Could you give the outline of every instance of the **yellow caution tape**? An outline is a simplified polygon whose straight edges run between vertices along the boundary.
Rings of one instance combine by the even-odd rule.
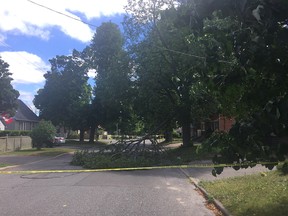
[[[0,171],[0,174],[33,174],[54,173],[87,173],[97,172],[118,171],[128,171],[143,170],[164,169],[170,169],[183,168],[181,169],[190,168],[204,168],[233,167],[250,166],[254,166],[259,164],[264,165],[277,165],[277,163],[273,162],[261,162],[257,163],[250,163],[230,164],[200,164],[182,165],[162,166],[141,167],[136,167],[116,168],[92,169],[71,170],[30,170],[10,171]]]

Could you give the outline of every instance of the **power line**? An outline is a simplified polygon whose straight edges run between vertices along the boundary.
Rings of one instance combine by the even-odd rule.
[[[41,4],[35,2],[30,0],[27,0],[27,1],[40,7],[44,8],[53,12],[61,15],[79,22],[81,22],[90,26],[93,27],[97,28],[98,26],[95,25],[84,21],[80,19],[76,18],[64,13],[58,11],[53,9]]]
[[[4,42],[0,41],[0,44],[6,47],[11,51],[14,53],[15,53],[20,57],[23,59],[29,64],[33,66],[38,70],[43,71],[41,72],[47,73],[47,71],[37,63],[33,62],[29,60],[25,57],[19,52],[15,50],[13,50],[13,48],[8,44]]]

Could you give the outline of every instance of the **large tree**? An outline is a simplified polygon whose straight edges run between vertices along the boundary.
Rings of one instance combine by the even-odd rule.
[[[116,130],[116,124],[118,124],[124,133],[124,123],[130,120],[132,111],[131,104],[131,94],[130,87],[131,85],[129,60],[128,56],[124,49],[124,39],[118,26],[111,22],[107,22],[98,27],[90,45],[86,50],[87,55],[90,56],[90,67],[96,70],[97,74],[95,78],[96,84],[94,91],[95,96],[94,103],[101,115],[100,124],[108,130]]]
[[[0,114],[4,114],[3,113],[12,115],[14,114],[17,107],[17,99],[19,96],[19,92],[12,87],[11,82],[13,79],[12,80],[11,75],[12,75],[9,71],[9,64],[2,60],[0,55]]]
[[[48,71],[44,76],[46,80],[44,88],[39,90],[37,95],[35,96],[34,103],[36,107],[40,110],[40,116],[45,119],[51,120],[53,124],[74,129],[78,129],[82,131],[87,128],[87,107],[91,101],[91,94],[92,90],[89,84],[87,83],[88,79],[87,73],[88,71],[88,67],[80,52],[74,50],[71,56],[57,56],[50,60],[51,66],[51,71]]]
[[[217,48],[213,53],[217,60],[224,55],[233,57],[231,63],[234,66],[229,70],[215,70],[212,77],[221,103],[221,109],[225,113],[235,116],[237,122],[228,134],[217,134],[207,143],[211,147],[215,147],[222,150],[214,157],[214,163],[245,163],[243,166],[235,166],[236,169],[243,167],[247,167],[246,163],[262,161],[267,162],[277,162],[284,159],[288,156],[287,127],[288,120],[287,116],[288,100],[287,94],[288,44],[288,3],[280,0],[278,1],[243,1],[238,6],[232,1],[226,1],[226,7],[218,7],[222,13],[214,13],[214,17],[206,22],[207,34],[217,44]],[[230,26],[233,31],[228,32],[222,25],[228,21],[238,25]],[[223,168],[218,168],[214,170],[214,174],[218,174],[222,172]],[[225,35],[225,37],[219,37],[219,35]],[[270,163],[269,167],[274,167]],[[233,7],[233,13],[230,12]]]
[[[213,95],[209,94],[207,78],[208,74],[205,48],[199,39],[203,34],[203,18],[199,18],[198,14],[192,11],[198,10],[192,1],[176,1],[152,0],[150,1],[130,1],[126,9],[129,14],[126,20],[126,31],[132,45],[130,48],[136,60],[136,71],[140,81],[145,80],[144,77],[149,77],[151,81],[145,83],[156,90],[154,94],[158,94],[158,97],[166,97],[165,103],[170,107],[170,115],[175,116],[177,120],[182,127],[183,133],[183,146],[189,146],[191,137],[191,124],[195,124],[209,116],[210,113],[215,111],[217,107]]]

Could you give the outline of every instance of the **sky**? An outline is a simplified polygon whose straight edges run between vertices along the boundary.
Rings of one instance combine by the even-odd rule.
[[[35,113],[37,111],[32,102],[38,90],[44,86],[45,80],[43,76],[50,68],[49,60],[58,55],[67,55],[71,54],[73,49],[81,51],[89,44],[96,29],[103,22],[112,21],[120,26],[125,12],[123,8],[126,4],[128,0],[1,0],[0,15],[0,55],[4,61],[10,65],[9,70],[12,74],[13,79],[12,84],[15,89],[19,91],[21,100],[31,108]],[[96,76],[92,72],[91,77]]]

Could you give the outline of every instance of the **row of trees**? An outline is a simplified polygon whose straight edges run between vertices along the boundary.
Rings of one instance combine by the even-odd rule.
[[[74,51],[71,56],[57,56],[51,60],[51,70],[45,74],[46,83],[36,96],[34,102],[42,117],[50,120],[54,123],[83,131],[91,128],[91,141],[98,124],[109,130],[116,130],[116,123],[123,133],[146,131],[164,122],[162,129],[168,139],[173,128],[178,124],[183,128],[183,145],[188,147],[191,143],[190,124],[196,125],[213,114],[222,114],[235,117],[237,122],[229,134],[214,137],[213,145],[219,145],[217,141],[222,140],[225,145],[220,157],[215,158],[215,162],[230,162],[258,159],[282,158],[287,152],[282,141],[287,134],[288,122],[287,108],[288,31],[288,2],[283,0],[172,0],[129,0],[126,7],[127,15],[124,21],[124,36],[116,24],[109,22],[98,27],[90,44],[82,52]],[[91,70],[96,71],[95,86],[91,87],[87,82],[88,78],[87,73]],[[267,140],[277,138],[276,144]]]

